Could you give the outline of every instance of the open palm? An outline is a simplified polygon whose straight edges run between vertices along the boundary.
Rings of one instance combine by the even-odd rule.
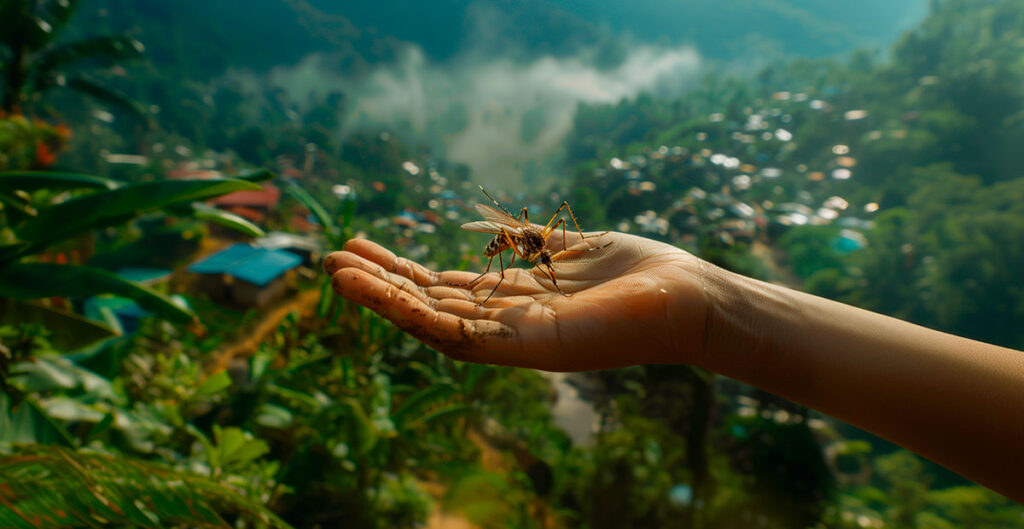
[[[324,269],[332,278],[333,287],[340,295],[371,308],[417,338],[456,359],[559,371],[578,371],[647,363],[687,363],[702,347],[707,302],[701,282],[701,260],[670,245],[627,234],[612,232],[583,239],[577,234],[565,238],[569,249],[608,246],[585,253],[567,252],[555,253],[553,266],[559,286],[568,296],[560,294],[547,276],[537,269],[509,269],[493,297],[480,306],[499,280],[497,271],[463,288],[451,285],[469,282],[479,274],[463,271],[436,272],[403,258],[368,240],[354,239],[324,260]],[[563,251],[562,236],[552,236],[547,247],[553,252]]]

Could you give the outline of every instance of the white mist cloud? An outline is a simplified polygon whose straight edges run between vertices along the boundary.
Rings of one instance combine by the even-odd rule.
[[[265,82],[285,90],[296,101],[306,101],[333,91],[345,92],[349,108],[344,120],[345,133],[365,127],[390,128],[400,134],[410,134],[441,149],[448,159],[469,165],[477,181],[513,188],[521,186],[524,165],[543,168],[556,158],[579,103],[613,103],[646,91],[664,95],[679,93],[700,67],[700,56],[690,47],[661,48],[650,46],[635,46],[617,68],[599,69],[581,57],[544,57],[526,63],[503,59],[468,57],[445,64],[432,64],[417,47],[411,46],[395,62],[379,66],[368,74],[351,78],[335,74],[324,66],[324,58],[313,54],[294,67],[274,69]]]

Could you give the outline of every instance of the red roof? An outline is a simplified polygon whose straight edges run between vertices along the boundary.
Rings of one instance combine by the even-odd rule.
[[[166,177],[170,179],[215,179],[224,177],[220,171],[212,170],[204,170],[181,168],[166,171]]]
[[[304,217],[299,215],[295,215],[290,218],[290,225],[294,230],[307,233],[317,230],[319,226],[311,222]]]
[[[267,215],[261,210],[242,206],[229,206],[224,208],[228,212],[233,213],[255,223],[260,223],[264,221]]]
[[[256,191],[238,191],[221,196],[212,200],[212,204],[223,207],[236,206],[262,208],[270,208],[276,206],[280,199],[281,195],[280,189],[271,184],[265,184],[262,190]]]

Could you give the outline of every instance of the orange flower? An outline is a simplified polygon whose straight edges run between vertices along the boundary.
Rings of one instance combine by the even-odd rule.
[[[56,162],[56,156],[45,143],[40,142],[36,144],[36,165],[41,168],[46,168]]]
[[[59,123],[55,126],[55,130],[60,140],[65,141],[69,140],[72,136],[72,131],[70,127],[63,123]]]

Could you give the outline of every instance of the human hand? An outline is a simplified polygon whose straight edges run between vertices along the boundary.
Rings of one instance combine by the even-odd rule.
[[[708,265],[687,252],[666,244],[625,233],[612,232],[599,236],[565,236],[568,249],[609,246],[585,253],[563,252],[562,236],[550,236],[547,248],[555,254],[553,266],[559,287],[569,296],[560,295],[549,278],[538,269],[508,269],[498,289],[486,303],[479,306],[498,282],[499,274],[494,271],[473,284],[459,287],[479,274],[466,271],[436,272],[403,258],[368,240],[354,239],[347,242],[343,251],[331,253],[322,263],[331,278],[334,290],[340,295],[374,310],[423,342],[456,359],[483,363],[518,366],[554,371],[581,371],[653,363],[691,363],[703,352],[708,300],[702,284],[701,268]]]

